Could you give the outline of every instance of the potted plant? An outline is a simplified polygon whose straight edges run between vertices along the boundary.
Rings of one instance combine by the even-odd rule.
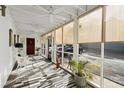
[[[78,61],[80,62],[73,60],[71,60],[70,63],[72,72],[74,73],[74,77],[75,83],[78,85],[76,86],[82,87],[86,87],[87,83],[86,79],[92,79],[92,74],[88,71],[87,67],[86,67],[89,62],[87,61]]]

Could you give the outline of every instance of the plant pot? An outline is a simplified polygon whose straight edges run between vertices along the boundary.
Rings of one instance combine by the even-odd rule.
[[[81,77],[77,75],[74,75],[74,79],[77,86],[80,87],[86,87],[87,85],[86,77],[85,76]]]

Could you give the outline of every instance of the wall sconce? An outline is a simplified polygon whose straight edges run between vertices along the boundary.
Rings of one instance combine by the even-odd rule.
[[[0,12],[2,16],[5,16],[5,12],[6,6],[4,5],[0,5]]]

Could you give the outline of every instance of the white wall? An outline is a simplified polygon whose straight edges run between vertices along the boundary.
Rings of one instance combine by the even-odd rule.
[[[13,33],[16,33],[16,30],[15,30],[13,22],[9,13],[8,7],[7,9],[6,7],[7,12],[6,10],[6,16],[4,17],[3,18],[0,14],[0,87],[3,87],[5,84],[12,69],[15,61],[15,56],[14,56],[16,52],[16,51],[13,46],[11,47],[9,47],[9,29],[11,28],[13,31]]]

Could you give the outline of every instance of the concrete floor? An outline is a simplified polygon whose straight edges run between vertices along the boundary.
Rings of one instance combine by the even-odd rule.
[[[26,87],[31,88],[35,88],[42,87],[40,88],[51,87],[51,88],[58,87],[75,87],[75,88],[77,87],[74,81],[73,80],[72,76],[65,71],[61,69],[56,69],[54,64],[46,60],[42,57],[37,58],[33,58],[33,60],[31,57],[27,59],[28,65],[27,63],[22,67],[11,72],[11,74],[5,86],[4,87],[8,88],[12,87],[13,88],[21,88]],[[117,62],[111,63],[112,59],[109,61],[105,61],[104,66],[104,87],[111,88],[115,87],[118,88],[124,87],[124,86],[122,85],[124,81],[123,70],[124,72],[123,66],[124,68],[123,60],[121,63],[121,60],[119,65],[119,60],[116,59]],[[93,82],[99,85],[100,85],[100,75],[99,77],[100,71],[97,71],[97,75],[94,74],[94,77],[92,81]],[[67,62],[62,65],[64,68],[69,70],[70,69],[66,67],[68,66]],[[93,60],[92,58],[92,61],[98,64],[100,64],[100,61],[98,60]],[[90,53],[89,56],[91,55]],[[89,87],[88,85],[87,87]],[[122,84],[119,84],[120,83]]]
[[[37,59],[33,60],[31,58],[28,60],[28,64],[24,65],[24,67],[20,67],[20,68],[13,71],[12,71],[10,76],[5,86],[3,87],[8,88],[77,88],[77,87],[74,81],[72,76],[68,73],[62,69],[56,69],[56,67],[53,63],[49,62],[42,58],[38,60]]]

